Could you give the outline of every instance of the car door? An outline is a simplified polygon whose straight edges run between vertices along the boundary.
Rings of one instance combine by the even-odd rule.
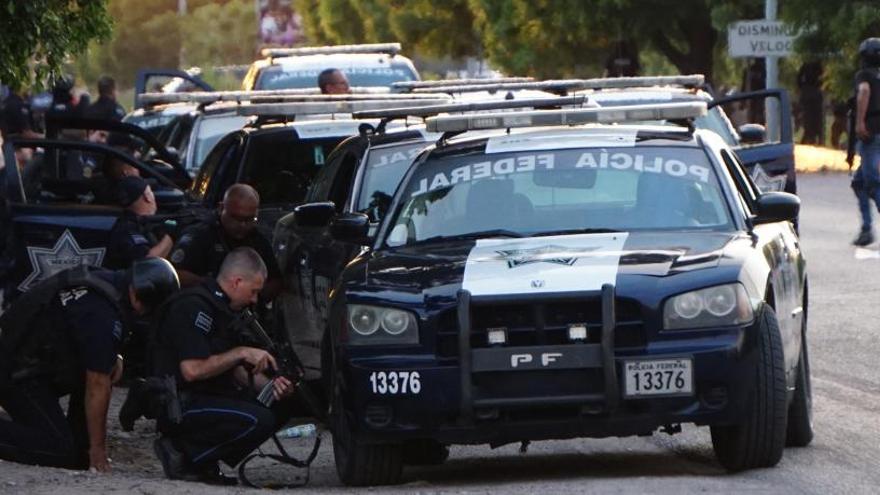
[[[766,89],[717,99],[709,103],[709,109],[721,105],[727,115],[737,126],[740,136],[741,142],[734,146],[734,150],[747,169],[755,184],[763,191],[781,191],[796,193],[796,174],[794,158],[793,128],[791,107],[788,92],[783,89]],[[780,131],[774,136],[767,135],[765,126],[764,136],[760,137],[760,128],[753,125],[766,126],[765,110],[771,108],[770,101],[774,102]],[[743,137],[752,137],[753,142],[746,142]]]

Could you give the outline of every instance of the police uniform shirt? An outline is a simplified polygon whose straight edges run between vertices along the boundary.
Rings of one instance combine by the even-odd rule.
[[[202,297],[191,293],[182,293],[178,298],[170,303],[164,315],[160,329],[175,355],[173,360],[177,365],[178,384],[192,391],[225,396],[235,395],[238,389],[231,370],[209,379],[186,383],[180,375],[179,362],[192,359],[206,359],[215,354],[221,354],[237,346],[237,342],[227,326],[233,316],[231,309],[227,311],[218,311],[216,307]],[[228,309],[229,299],[214,280],[209,280],[203,284],[216,304]]]
[[[88,118],[103,119],[117,121],[121,121],[125,114],[124,108],[114,100],[103,96],[101,96],[84,111],[84,116]]]
[[[149,234],[134,213],[126,210],[115,223],[110,233],[107,252],[107,259],[104,264],[107,268],[116,269],[128,269],[134,261],[146,258],[150,250],[154,245]]]
[[[19,134],[27,130],[31,129],[31,110],[21,97],[16,94],[12,93],[7,98],[4,103],[3,109],[2,128],[0,128],[4,136]]]
[[[268,279],[274,279],[282,277],[274,256],[270,242],[255,228],[243,239],[239,241],[227,238],[223,235],[219,217],[216,213],[209,221],[201,223],[189,228],[183,233],[171,252],[170,260],[178,270],[185,270],[197,275],[205,277],[212,277],[216,275],[227,253],[239,247],[249,247],[253,249],[260,255],[267,267]]]
[[[124,331],[125,326],[119,310],[116,305],[104,296],[86,287],[78,287],[59,291],[57,298],[61,308],[59,316],[67,327],[74,348],[77,352],[79,363],[83,369],[99,373],[110,374],[116,363],[117,355],[120,351],[125,336]],[[111,277],[112,282],[121,290],[121,278],[115,274],[108,274],[105,278]]]
[[[880,68],[863,68],[856,73],[855,80],[856,90],[862,82],[868,83],[870,88],[870,98],[868,103],[866,119],[866,125],[870,133],[875,135],[880,133]]]

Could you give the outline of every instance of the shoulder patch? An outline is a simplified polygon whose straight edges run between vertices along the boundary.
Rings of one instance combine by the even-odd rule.
[[[212,328],[213,318],[207,314],[201,311],[199,311],[196,316],[194,323],[195,327],[199,328],[206,334],[210,332]]]
[[[171,253],[170,260],[173,263],[180,263],[184,260],[185,256],[185,253],[183,249],[179,248],[178,248]]]
[[[178,244],[183,245],[187,244],[191,242],[194,236],[190,233],[184,233],[180,238],[178,241]]]
[[[148,240],[144,235],[140,234],[133,234],[132,236],[131,234],[131,239],[134,244],[149,244]]]

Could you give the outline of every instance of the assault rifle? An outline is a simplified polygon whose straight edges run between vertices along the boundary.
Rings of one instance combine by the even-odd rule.
[[[851,171],[853,165],[856,147],[857,137],[855,132],[856,128],[856,106],[855,97],[851,97],[847,102],[847,150],[846,161]]]
[[[276,375],[284,376],[291,381],[295,388],[295,392],[303,401],[311,414],[320,421],[325,421],[325,415],[320,402],[304,380],[305,370],[299,357],[286,339],[274,339],[268,334],[259,321],[256,314],[249,309],[242,310],[232,325],[238,332],[242,344],[263,349],[270,353],[275,359],[279,369],[274,370]]]

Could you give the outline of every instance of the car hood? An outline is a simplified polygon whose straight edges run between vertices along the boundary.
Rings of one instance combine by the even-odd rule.
[[[647,232],[585,234],[523,238],[500,238],[440,242],[376,251],[362,259],[366,285],[373,289],[416,291],[428,291],[441,288],[452,289],[463,288],[475,295],[484,294],[500,295],[545,292],[560,292],[598,290],[606,283],[618,284],[618,277],[625,275],[662,277],[676,273],[718,266],[728,244],[742,234],[671,232]]]

